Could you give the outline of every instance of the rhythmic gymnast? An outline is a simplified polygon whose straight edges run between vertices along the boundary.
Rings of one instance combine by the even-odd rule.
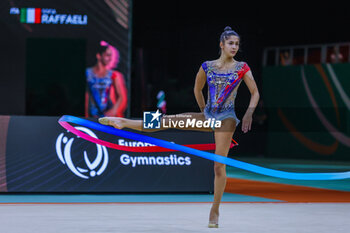
[[[251,71],[246,62],[238,61],[234,59],[239,49],[240,43],[240,36],[233,30],[227,26],[220,37],[220,43],[221,53],[219,59],[203,62],[196,76],[194,91],[195,97],[201,112],[197,113],[184,113],[176,115],[163,115],[162,118],[173,121],[192,119],[203,121],[210,118],[214,118],[221,121],[221,127],[213,129],[209,128],[197,128],[197,124],[192,127],[185,128],[175,127],[178,129],[207,131],[214,131],[215,144],[216,144],[215,154],[227,157],[230,147],[231,139],[237,126],[240,122],[235,113],[234,104],[238,88],[243,79],[251,94],[250,102],[242,120],[242,131],[246,133],[251,130],[252,116],[260,97],[258,90]],[[210,211],[208,228],[218,228],[219,208],[226,184],[226,165],[216,162],[214,164],[214,200]],[[144,129],[142,120],[134,120],[116,117],[104,117],[99,119],[99,123],[109,125],[119,129],[128,128],[136,130],[149,132],[164,129],[161,124],[161,129]],[[209,91],[208,94],[207,104],[206,105],[202,91],[207,81]]]
[[[122,117],[124,116],[124,112],[127,106],[127,91],[124,80],[123,74],[117,70],[113,70],[117,65],[119,61],[119,53],[116,48],[103,41],[101,41],[96,54],[97,62],[94,66],[86,69],[86,76],[87,84],[85,96],[85,117],[96,117],[111,116]]]

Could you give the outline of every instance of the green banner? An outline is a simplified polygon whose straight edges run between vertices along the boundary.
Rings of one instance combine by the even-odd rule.
[[[267,111],[268,117],[268,143],[266,153],[268,157],[307,159],[350,160],[350,64],[313,64],[315,65],[291,66],[265,67],[263,71],[263,92],[264,106]]]

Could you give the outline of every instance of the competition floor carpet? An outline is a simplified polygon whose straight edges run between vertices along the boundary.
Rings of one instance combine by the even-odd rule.
[[[228,180],[221,208],[220,229],[210,229],[206,228],[210,205],[213,196],[209,194],[165,194],[121,195],[27,195],[23,194],[13,195],[4,194],[0,195],[0,232],[49,232],[173,232],[307,232],[346,232],[350,227],[350,179],[331,181],[300,181],[280,179],[259,175],[228,167],[227,172]],[[340,171],[350,170],[350,163],[280,160],[259,159],[253,158],[244,161],[272,168],[291,171],[309,172]]]

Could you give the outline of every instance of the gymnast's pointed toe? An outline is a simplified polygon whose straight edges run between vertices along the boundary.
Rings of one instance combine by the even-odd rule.
[[[218,228],[218,226],[219,228],[218,223],[209,222],[208,224],[208,228]]]
[[[103,118],[99,118],[98,121],[99,123],[105,125],[109,125],[109,121],[108,117],[101,117]]]

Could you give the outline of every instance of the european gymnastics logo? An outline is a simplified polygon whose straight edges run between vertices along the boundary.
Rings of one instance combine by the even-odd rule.
[[[60,24],[81,25],[87,25],[88,19],[87,15],[73,14],[58,14],[56,10],[57,9],[41,8],[20,8],[12,7],[10,10],[10,14],[15,15],[20,15],[20,22],[22,23],[33,24]]]
[[[109,158],[108,153],[106,147],[96,144],[97,155],[93,161],[90,161],[89,157],[85,149],[83,153],[84,156],[77,154],[78,156],[73,157],[77,159],[72,159],[72,146],[75,138],[69,138],[63,133],[61,133],[56,140],[56,152],[58,157],[61,162],[65,165],[77,176],[84,179],[89,179],[89,178],[101,175],[105,170],[108,164]],[[84,132],[92,137],[97,138],[97,136],[91,130],[84,127],[78,127],[77,125],[76,129]],[[76,166],[75,162],[80,161],[81,161],[79,166]]]

